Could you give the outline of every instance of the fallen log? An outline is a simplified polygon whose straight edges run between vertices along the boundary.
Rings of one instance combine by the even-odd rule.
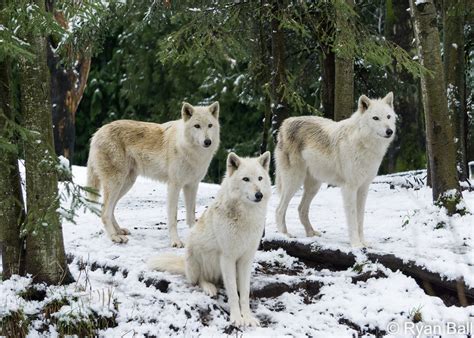
[[[446,305],[468,306],[474,304],[474,289],[466,286],[463,279],[451,280],[437,273],[429,271],[423,266],[418,265],[413,261],[405,261],[398,257],[392,254],[382,254],[370,252],[365,253],[368,261],[379,263],[394,271],[400,270],[402,273],[415,279],[427,294],[440,297]],[[266,251],[282,248],[290,255],[299,259],[309,266],[320,269],[326,268],[332,270],[341,270],[353,267],[356,262],[356,256],[352,253],[346,253],[338,250],[316,247],[312,245],[290,240],[263,240],[261,248]]]

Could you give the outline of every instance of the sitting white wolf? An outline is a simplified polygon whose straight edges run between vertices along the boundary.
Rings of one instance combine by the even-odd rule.
[[[210,296],[214,296],[218,293],[215,284],[223,281],[227,293],[230,310],[230,321],[236,325],[257,326],[259,321],[251,315],[249,303],[250,280],[251,268],[253,259],[263,233],[267,206],[271,193],[271,184],[268,172],[271,158],[270,153],[266,152],[258,158],[241,158],[233,153],[229,154],[227,160],[227,172],[215,201],[203,214],[191,231],[186,246],[186,258],[171,254],[165,254],[151,259],[148,264],[150,268],[163,271],[185,274],[190,283],[197,284]]]
[[[363,95],[359,98],[358,109],[350,118],[337,122],[322,117],[310,116],[287,118],[280,127],[275,155],[277,184],[281,197],[276,213],[276,223],[280,232],[288,234],[285,219],[286,210],[291,199],[299,188],[304,185],[303,197],[298,208],[300,220],[304,226],[307,236],[321,235],[312,226],[308,217],[310,204],[323,182],[341,187],[350,242],[353,247],[367,246],[364,236],[363,228],[365,205],[369,186],[376,174],[387,149],[394,137],[396,121],[396,115],[393,109],[393,93],[391,92],[382,99],[372,100]]]

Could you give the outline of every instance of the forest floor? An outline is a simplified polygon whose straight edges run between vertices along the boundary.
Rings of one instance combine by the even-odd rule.
[[[58,332],[75,332],[74,323],[92,317],[102,326],[101,335],[126,337],[151,335],[164,336],[230,335],[259,336],[319,336],[383,335],[396,331],[400,335],[412,333],[401,329],[414,323],[424,331],[435,325],[446,325],[450,322],[474,327],[474,305],[463,307],[450,304],[438,297],[428,295],[412,277],[367,260],[366,253],[392,254],[404,260],[409,260],[450,280],[463,278],[467,288],[474,288],[473,215],[449,217],[431,203],[431,190],[423,185],[424,172],[410,172],[396,175],[378,176],[371,186],[367,203],[365,227],[366,238],[373,245],[367,250],[352,250],[349,246],[340,192],[338,188],[324,186],[311,205],[310,216],[315,228],[322,233],[322,237],[306,238],[297,214],[297,206],[301,197],[301,190],[290,204],[287,216],[288,230],[297,237],[293,241],[328,249],[354,253],[358,262],[348,269],[321,269],[287,254],[283,249],[257,252],[253,267],[251,308],[262,324],[257,328],[236,328],[230,325],[225,292],[222,288],[215,299],[208,297],[197,287],[188,284],[182,276],[148,270],[145,263],[151,256],[167,251],[184,253],[184,249],[170,249],[166,217],[166,185],[140,178],[132,189],[118,204],[116,214],[118,222],[132,232],[128,244],[114,244],[106,237],[99,217],[89,212],[79,214],[75,224],[65,223],[63,229],[71,270],[77,282],[66,287],[47,287],[42,298],[25,297],[30,279],[21,278],[0,283],[0,317],[15,309],[20,309],[31,318],[30,334],[54,335]],[[288,239],[275,231],[274,213],[279,196],[274,190],[268,211],[265,241]],[[219,186],[202,183],[198,191],[197,216],[213,201]],[[178,226],[181,238],[185,239],[189,230],[184,221],[185,213],[183,201],[179,201]],[[73,172],[77,184],[85,184],[85,167],[74,167]],[[466,206],[474,213],[474,192],[464,191]],[[45,304],[56,304],[47,316]]]

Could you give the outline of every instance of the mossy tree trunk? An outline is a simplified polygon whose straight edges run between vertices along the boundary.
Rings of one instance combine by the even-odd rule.
[[[462,199],[456,168],[456,149],[454,141],[454,129],[449,115],[445,84],[445,78],[441,56],[439,33],[437,27],[436,9],[433,0],[429,0],[417,4],[415,0],[410,0],[410,7],[415,25],[415,36],[417,41],[418,51],[422,65],[432,73],[423,75],[421,79],[422,87],[422,94],[426,125],[427,146],[429,159],[429,164],[434,202],[446,208],[451,215],[459,211],[457,207]]]
[[[50,284],[59,284],[71,282],[72,278],[66,262],[63,239],[61,222],[58,212],[59,207],[57,169],[57,158],[54,151],[53,140],[50,91],[50,77],[47,62],[47,42],[45,37],[37,34],[26,37],[35,56],[32,60],[22,59],[20,63],[20,87],[21,109],[24,127],[31,131],[32,135],[25,150],[27,212],[26,227],[27,231],[26,240],[26,272],[32,274],[35,282],[44,282]],[[35,0],[36,5],[44,10],[45,4],[43,0]]]
[[[443,38],[444,60],[445,83],[447,91],[449,113],[454,124],[457,166],[460,181],[467,181],[469,176],[466,153],[467,151],[467,130],[466,126],[467,118],[465,90],[464,30],[465,0],[443,0],[443,27],[444,33]]]
[[[350,55],[339,55],[336,53],[335,59],[334,108],[334,120],[339,121],[345,119],[351,116],[354,111],[354,58]],[[347,16],[340,13],[336,9],[336,20],[337,34],[350,34],[353,32],[348,32],[343,28],[344,24],[342,21],[346,20]],[[345,0],[349,6],[354,6],[354,0]]]
[[[272,135],[275,145],[277,142],[277,138],[278,130],[282,123],[289,115],[288,103],[286,102],[285,95],[285,90],[287,81],[286,77],[285,54],[285,37],[284,32],[281,26],[281,12],[284,5],[284,0],[272,0],[271,5],[271,43],[271,61],[272,69],[271,73],[272,81],[272,100],[271,104],[272,118]]]
[[[14,274],[24,275],[24,250],[23,241],[20,235],[20,231],[24,220],[24,205],[21,186],[21,178],[19,170],[15,134],[8,125],[8,121],[14,120],[13,111],[13,104],[11,76],[11,61],[5,58],[0,64],[0,96],[1,100],[0,111],[0,136],[4,142],[8,142],[11,146],[5,147],[0,147],[0,246],[2,254],[3,275],[2,279],[8,279]]]

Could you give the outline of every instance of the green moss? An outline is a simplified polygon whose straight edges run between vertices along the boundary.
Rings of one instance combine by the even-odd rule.
[[[437,206],[446,208],[448,215],[452,215],[456,214],[463,215],[467,215],[468,211],[463,201],[461,193],[458,191],[453,192],[447,192],[440,196],[436,202]]]

